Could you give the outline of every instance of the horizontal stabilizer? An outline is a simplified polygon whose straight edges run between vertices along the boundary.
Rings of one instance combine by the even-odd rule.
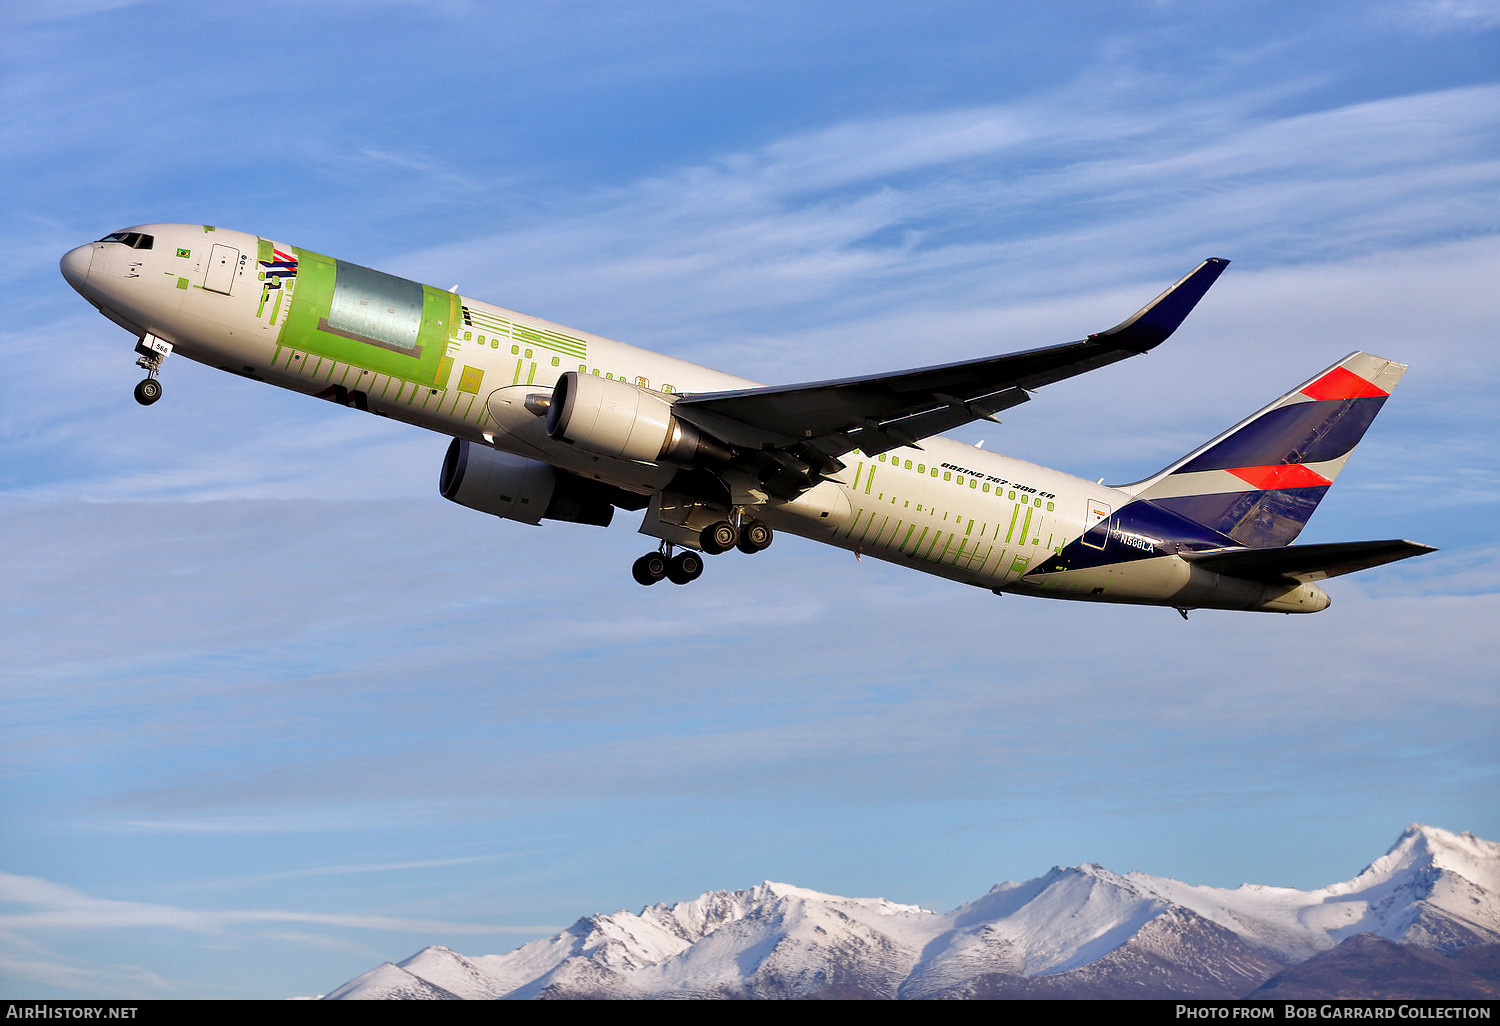
[[[1202,568],[1231,577],[1261,581],[1272,581],[1285,578],[1306,582],[1319,580],[1362,570],[1398,560],[1436,551],[1434,547],[1403,540],[1382,540],[1299,545],[1265,549],[1235,549],[1180,553],[1181,557]]]

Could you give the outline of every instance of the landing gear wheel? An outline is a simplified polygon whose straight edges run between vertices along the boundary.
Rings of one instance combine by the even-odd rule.
[[[709,554],[716,555],[727,551],[735,546],[739,539],[739,532],[733,524],[725,520],[710,525],[701,532],[699,540],[704,551]]]
[[[760,520],[753,520],[744,525],[737,543],[739,550],[747,554],[758,552],[768,547],[774,539],[774,533],[770,527]]]
[[[675,584],[684,585],[696,580],[702,573],[704,564],[702,558],[695,552],[687,551],[679,554],[669,561],[665,574]]]
[[[162,386],[155,378],[147,378],[139,382],[134,389],[134,398],[141,405],[148,406],[154,403],[162,396]]]
[[[668,562],[665,556],[657,552],[652,552],[641,557],[634,562],[631,570],[633,578],[640,584],[647,586],[657,583],[668,574]]]

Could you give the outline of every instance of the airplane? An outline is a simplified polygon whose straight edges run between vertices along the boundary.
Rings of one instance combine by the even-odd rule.
[[[608,527],[616,509],[644,512],[640,531],[659,543],[631,566],[636,582],[688,584],[703,573],[704,555],[764,550],[780,530],[1001,594],[1168,607],[1311,613],[1330,605],[1319,581],[1436,550],[1404,539],[1292,545],[1407,367],[1364,352],[1354,352],[1157,473],[1130,484],[1108,486],[965,444],[940,434],[1027,402],[1038,388],[1155,349],[1175,331],[1229,263],[1210,257],[1123,323],[1074,342],[906,371],[771,387],[253,234],[204,225],[150,224],[127,228],[67,252],[59,262],[64,279],[102,314],[134,335],[144,378],[134,396],[144,406],[161,398],[161,363],[173,353],[237,374],[451,436],[438,479],[441,496],[470,508],[531,526],[549,520]]]

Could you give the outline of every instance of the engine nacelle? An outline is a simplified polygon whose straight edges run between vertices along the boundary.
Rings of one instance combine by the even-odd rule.
[[[643,462],[667,462],[686,466],[704,462],[727,463],[732,456],[723,446],[672,415],[672,402],[660,395],[625,382],[568,371],[558,378],[547,412],[548,435],[597,455]]]
[[[462,439],[454,439],[445,456],[440,477],[441,496],[464,506],[502,518],[535,525],[546,519],[602,526],[610,524],[615,506],[599,494],[599,487],[540,462],[513,455]]]

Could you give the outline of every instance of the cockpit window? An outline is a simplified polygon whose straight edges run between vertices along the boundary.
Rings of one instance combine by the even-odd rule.
[[[102,243],[118,242],[126,245],[133,249],[148,250],[153,248],[154,237],[148,234],[137,232],[115,232],[98,241]]]

